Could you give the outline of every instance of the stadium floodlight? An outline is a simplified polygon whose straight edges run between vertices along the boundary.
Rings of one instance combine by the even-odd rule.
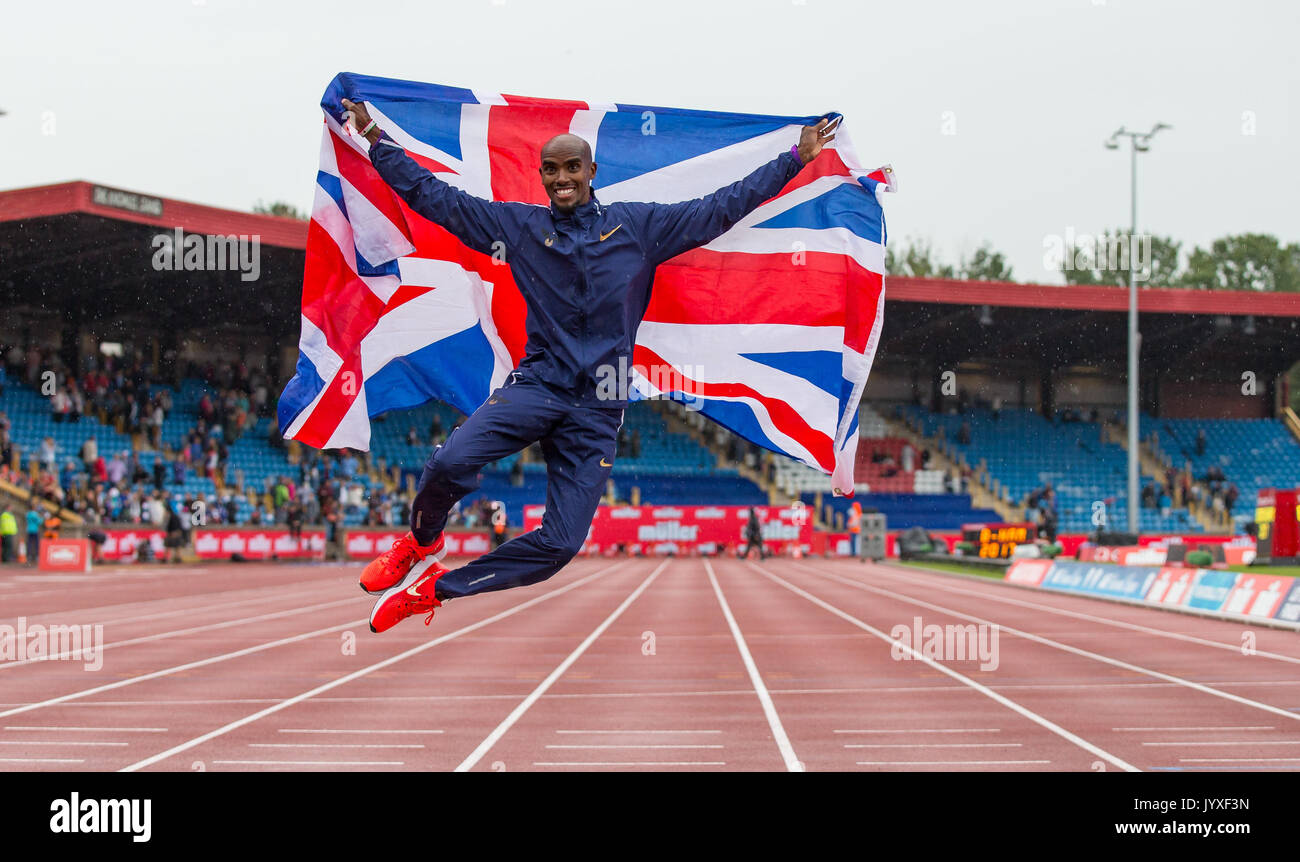
[[[1139,340],[1137,306],[1136,267],[1130,254],[1129,265],[1128,369],[1127,420],[1128,424],[1127,499],[1127,531],[1137,534],[1139,521],[1139,455],[1138,366]],[[1159,132],[1173,127],[1158,121],[1148,133],[1129,132],[1122,125],[1104,144],[1109,149],[1118,149],[1121,136],[1129,139],[1131,156],[1131,221],[1130,248],[1137,240],[1137,153],[1149,151],[1151,139]]]

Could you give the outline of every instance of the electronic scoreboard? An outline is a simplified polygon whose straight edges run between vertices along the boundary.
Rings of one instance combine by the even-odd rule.
[[[962,541],[974,544],[980,558],[1001,559],[1009,558],[1016,547],[1021,544],[1034,542],[1036,538],[1036,525],[1027,522],[1017,523],[966,524],[961,527]]]

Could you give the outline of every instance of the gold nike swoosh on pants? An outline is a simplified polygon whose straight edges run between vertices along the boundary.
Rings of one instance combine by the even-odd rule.
[[[600,462],[600,466],[605,467],[613,467],[612,463],[609,463],[603,456]]]
[[[622,227],[621,223],[613,229],[606,233],[600,234],[599,241],[602,242]]]

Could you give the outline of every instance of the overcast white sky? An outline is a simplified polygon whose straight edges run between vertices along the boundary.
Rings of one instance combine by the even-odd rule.
[[[266,0],[138,0],[117,3],[50,1],[7,5],[0,76],[0,189],[79,179],[235,209],[278,198],[309,209],[320,136],[319,96],[335,72],[349,71],[536,96],[782,114],[842,111],[863,162],[894,164],[902,187],[886,209],[892,241],[927,238],[951,260],[987,241],[1010,256],[1016,280],[1058,282],[1043,266],[1044,236],[1128,225],[1128,155],[1103,149],[1102,142],[1118,125],[1146,129],[1159,120],[1173,125],[1139,161],[1141,229],[1199,244],[1228,233],[1258,231],[1300,242],[1300,4],[1293,2],[1158,2],[1154,0],[1007,0],[886,3],[845,0],[667,0],[663,2],[480,0],[270,2]]]

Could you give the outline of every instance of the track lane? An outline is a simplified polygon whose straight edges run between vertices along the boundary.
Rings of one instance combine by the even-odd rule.
[[[746,668],[709,581],[704,560],[677,560],[614,622],[495,745],[485,760],[509,770],[570,771],[574,770],[771,771],[786,768],[753,686],[746,687]]]
[[[762,566],[834,610],[797,595],[737,560],[712,559],[717,591],[702,560],[676,559],[632,601],[627,600],[661,560],[625,560],[620,570],[433,647],[405,652],[564,587],[613,561],[581,557],[552,582],[448,604],[427,630],[416,619],[375,637],[363,625],[372,601],[355,589],[356,566],[277,566],[274,583],[248,584],[260,567],[176,578],[173,571],[134,572],[136,600],[79,609],[67,586],[55,590],[72,622],[83,611],[107,620],[103,671],[93,675],[66,661],[0,667],[0,771],[120,769],[182,745],[176,753],[140,768],[236,770],[449,770],[461,763],[532,694],[536,696],[473,765],[479,770],[786,769],[773,729],[781,726],[797,761],[809,770],[1082,770],[1118,767],[971,686],[974,682],[1121,761],[1151,770],[1296,769],[1300,760],[1291,714],[1300,714],[1297,638],[1285,632],[851,561],[769,561]],[[859,627],[858,622],[885,633],[919,615],[928,623],[997,622],[1058,645],[1001,632],[1001,666],[987,673],[974,663],[944,662],[968,683],[920,661],[894,661],[887,642]],[[71,700],[5,716],[14,707],[105,686]],[[1213,688],[1281,710],[1274,714],[1188,686]],[[1256,632],[1256,655],[1241,656],[1240,635]],[[655,655],[642,654],[646,631],[655,633]],[[345,655],[340,641],[350,630],[356,653]],[[748,650],[758,679],[752,679],[738,644]],[[759,690],[767,691],[775,723],[766,715]],[[719,594],[736,624],[732,633]]]
[[[449,603],[437,613],[431,630],[410,619],[381,637],[389,654],[379,662],[332,662],[320,686],[309,688],[299,682],[284,703],[254,712],[238,709],[232,718],[128,766],[146,769],[178,769],[195,760],[223,769],[349,768],[346,757],[324,758],[320,763],[298,762],[277,765],[274,760],[297,761],[302,758],[249,758],[248,753],[267,743],[283,744],[286,731],[317,728],[345,731],[325,740],[293,741],[298,751],[338,752],[340,745],[373,744],[367,731],[390,731],[397,740],[415,731],[439,731],[428,741],[401,743],[420,747],[397,750],[406,756],[358,765],[367,769],[450,770],[478,745],[486,728],[494,727],[585,634],[586,621],[596,614],[608,613],[648,571],[641,561],[582,560],[556,579],[532,587],[487,594]],[[336,697],[327,703],[315,699],[326,692]]]
[[[931,596],[939,601],[915,597],[891,580],[881,587],[871,583],[871,573],[859,571],[857,579],[795,562],[783,567],[782,575],[836,604],[879,616],[887,629],[895,625],[911,626],[913,618],[920,615],[926,624],[961,625],[984,622],[1001,624],[1001,663],[989,687],[1016,697],[1021,702],[1143,769],[1191,768],[1177,759],[1186,754],[1162,741],[1196,743],[1188,748],[1215,748],[1211,743],[1252,756],[1264,756],[1296,739],[1296,714],[1261,703],[1244,703],[1207,689],[1205,683],[1165,675],[1152,653],[1192,649],[1192,645],[1139,633],[1109,643],[1109,649],[1085,651],[1066,642],[1092,635],[1075,631],[1041,637],[1032,629],[1056,624],[1060,618],[1023,615],[1030,611],[964,596]],[[1293,680],[1269,678],[1289,663],[1232,665],[1236,658],[1212,647],[1200,647],[1201,654],[1190,659],[1191,669],[1206,677],[1240,678],[1243,674],[1283,683],[1289,689]],[[1195,739],[1180,739],[1175,731],[1127,731],[1122,727],[1210,727],[1209,731],[1190,731]],[[1188,659],[1177,657],[1164,661],[1164,666],[1187,671]],[[1098,682],[1112,686],[1104,698],[1095,690]],[[1141,659],[1124,668],[1126,658]],[[1014,635],[1012,628],[1022,629],[1026,636]],[[1158,740],[1151,733],[1166,733]]]
[[[248,713],[247,700],[284,699],[302,692],[305,681],[317,683],[355,670],[360,663],[381,660],[430,637],[416,619],[382,637],[369,634],[364,621],[374,600],[361,593],[353,583],[334,583],[323,595],[344,593],[350,598],[341,606],[319,613],[312,629],[305,625],[285,632],[283,620],[270,620],[239,630],[226,630],[199,636],[144,643],[106,653],[106,673],[114,678],[106,682],[103,674],[83,674],[64,661],[31,666],[60,670],[58,675],[43,673],[23,682],[38,686],[30,702],[0,710],[0,742],[15,735],[2,729],[15,724],[59,727],[85,724],[90,714],[112,715],[114,720],[96,719],[95,724],[161,727],[174,736],[189,738],[211,729],[218,719]],[[448,603],[446,616],[469,624],[522,599],[493,593],[494,601]],[[125,753],[112,751],[69,768],[109,769],[122,767]],[[355,648],[349,655],[343,650],[345,637],[350,637]],[[54,740],[67,738],[63,731],[40,738]],[[26,730],[18,738],[36,739]],[[72,697],[62,702],[46,703],[61,697]],[[96,709],[98,699],[107,705]]]
[[[759,566],[735,560],[718,560],[715,568],[795,748],[808,771],[920,769],[924,771],[983,770],[1089,770],[1100,756],[970,685],[920,661],[899,661],[891,658],[891,644],[861,626],[863,622],[878,629],[885,621],[854,612],[852,621],[795,594],[767,577]],[[898,731],[888,742],[869,742],[857,739],[877,730]],[[975,728],[982,733],[958,744],[937,739]],[[890,746],[886,748],[860,748],[847,746]],[[974,677],[963,667],[959,673]]]

